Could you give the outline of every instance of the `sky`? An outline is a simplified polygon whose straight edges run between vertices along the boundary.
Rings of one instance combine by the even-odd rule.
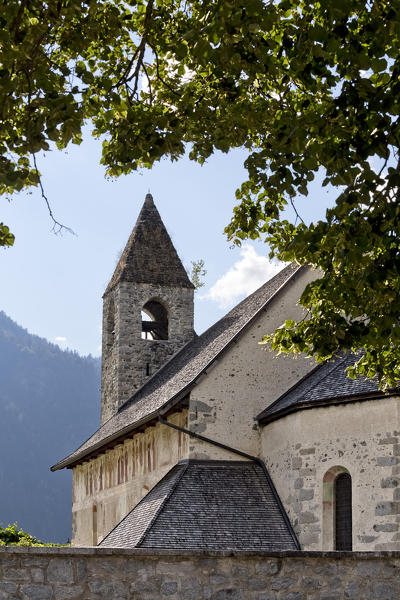
[[[211,325],[238,302],[275,274],[282,266],[267,260],[268,248],[263,242],[247,242],[240,248],[232,248],[223,233],[235,205],[235,190],[247,176],[242,164],[246,156],[242,150],[212,156],[205,165],[201,166],[186,159],[173,163],[166,160],[147,170],[112,180],[106,180],[104,168],[100,163],[101,144],[87,133],[82,144],[63,151],[56,150],[37,157],[44,188],[56,219],[76,232],[55,235],[46,205],[38,190],[16,194],[10,202],[0,196],[0,220],[7,224],[16,237],[14,247],[0,250],[0,309],[27,330],[61,346],[86,355],[100,356],[101,346],[102,296],[139,213],[146,194],[150,191],[184,266],[190,271],[192,261],[204,259],[206,271],[205,286],[195,293],[195,328],[198,334]],[[321,178],[317,178],[311,187],[309,196],[295,204],[306,223],[323,218],[327,207],[334,199],[336,193],[321,187]]]

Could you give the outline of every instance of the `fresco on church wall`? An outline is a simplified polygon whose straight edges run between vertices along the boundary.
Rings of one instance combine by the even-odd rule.
[[[153,427],[149,427],[142,433],[138,433],[123,443],[107,451],[96,458],[73,469],[73,545],[86,546],[96,545],[147,493],[169,470],[174,464],[188,456],[188,437],[180,432],[158,423]],[[187,409],[168,417],[171,422],[182,427],[187,427]]]

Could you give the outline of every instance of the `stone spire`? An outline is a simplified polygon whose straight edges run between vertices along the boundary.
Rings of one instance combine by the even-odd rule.
[[[103,297],[102,389],[101,416],[102,423],[109,419],[143,384],[194,336],[193,321],[194,305],[193,300],[194,288],[180,260],[153,201],[151,194],[147,194],[139,216]]]
[[[175,249],[153,200],[152,194],[148,193],[134,228],[130,236],[106,291],[107,294],[118,282],[123,281],[194,288]]]

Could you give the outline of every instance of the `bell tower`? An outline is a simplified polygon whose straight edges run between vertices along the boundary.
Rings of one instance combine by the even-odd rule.
[[[194,336],[193,322],[194,306],[194,288],[181,262],[150,194],[147,194],[139,216],[103,297],[102,379],[101,424],[105,422],[162,366]]]

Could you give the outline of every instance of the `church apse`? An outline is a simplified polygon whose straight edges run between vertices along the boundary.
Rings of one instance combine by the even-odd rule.
[[[396,452],[400,441],[400,432],[394,429],[393,415],[398,414],[400,400],[394,396],[381,399],[308,409],[288,415],[265,426],[262,431],[262,453],[303,550],[327,550],[344,549],[341,533],[336,526],[339,519],[337,500],[339,494],[346,505],[346,494],[338,490],[338,482],[351,487],[350,498],[344,511],[347,521],[346,532],[352,534],[345,541],[346,550],[365,551],[396,550],[398,546],[400,507],[398,501],[398,469]],[[337,479],[345,474],[347,478]]]

